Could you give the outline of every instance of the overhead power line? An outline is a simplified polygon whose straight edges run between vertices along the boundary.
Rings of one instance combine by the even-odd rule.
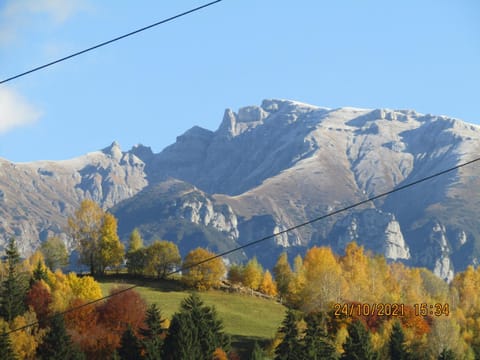
[[[167,276],[172,275],[205,263],[232,253],[260,243],[297,229],[338,214],[344,212],[394,193],[401,191],[432,179],[441,176],[472,164],[480,160],[480,156],[472,160],[455,166],[401,186],[359,202],[331,212],[299,224],[284,230],[277,232],[254,241],[249,242],[243,245],[218,254],[191,265],[182,267],[166,274]],[[132,290],[140,285],[134,285],[120,290],[114,293],[86,303],[66,310],[62,312],[56,313],[63,315],[94,304],[117,295]],[[8,334],[22,330],[38,324],[39,322],[37,321],[9,331],[5,334]]]
[[[149,25],[128,33],[98,44],[88,48],[56,60],[34,68],[24,72],[0,81],[0,85],[5,83],[24,76],[31,73],[35,72],[53,65],[67,60],[77,56],[91,51],[128,37],[152,28],[166,23],[187,15],[208,7],[220,2],[224,0],[217,0],[189,10],[168,18],[157,22],[153,24]]]

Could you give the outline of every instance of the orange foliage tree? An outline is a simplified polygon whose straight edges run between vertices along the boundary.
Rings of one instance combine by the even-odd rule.
[[[32,307],[36,314],[40,327],[45,327],[46,325],[45,321],[51,313],[50,307],[52,303],[52,298],[49,286],[45,282],[41,280],[35,282],[27,293],[26,295],[25,302],[27,306]]]

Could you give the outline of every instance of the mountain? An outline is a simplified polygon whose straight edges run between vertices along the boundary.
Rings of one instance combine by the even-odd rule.
[[[177,138],[176,142],[157,154],[141,145],[123,153],[116,142],[104,150],[66,161],[17,164],[2,160],[1,165],[5,170],[0,175],[0,239],[15,234],[21,241],[25,253],[52,233],[63,232],[66,218],[84,197],[91,197],[118,216],[120,236],[125,240],[134,227],[139,227],[148,242],[159,236],[177,242],[183,253],[196,246],[206,246],[215,251],[223,251],[288,228],[472,159],[480,151],[480,127],[447,117],[421,114],[411,110],[366,109],[348,108],[330,109],[288,100],[264,100],[261,105],[244,107],[235,112],[227,109],[218,130],[212,131],[195,126]],[[387,258],[430,268],[443,278],[451,279],[454,272],[472,264],[476,265],[480,256],[480,230],[476,216],[480,206],[480,200],[473,195],[480,184],[476,163],[351,210],[284,234],[229,257],[231,261],[241,261],[255,254],[265,266],[272,266],[281,251],[286,250],[293,255],[312,245],[329,245],[341,253],[346,243],[354,240],[375,252],[384,254]]]

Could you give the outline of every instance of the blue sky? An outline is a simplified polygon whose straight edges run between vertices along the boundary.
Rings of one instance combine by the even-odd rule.
[[[201,11],[0,86],[0,157],[19,162],[46,159],[66,159],[105,147],[116,139],[125,151],[138,143],[150,146],[156,153],[175,141],[176,137],[194,125],[214,130],[218,128],[225,109],[258,104],[265,98],[286,98],[333,108],[344,106],[372,108],[414,109],[422,113],[443,114],[480,124],[480,3],[476,0],[366,1],[350,0],[328,1],[224,0]],[[0,78],[4,79],[47,62],[208,2],[197,1],[41,0],[2,0],[0,4]]]

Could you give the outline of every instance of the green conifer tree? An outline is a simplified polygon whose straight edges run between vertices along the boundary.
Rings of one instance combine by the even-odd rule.
[[[390,337],[389,348],[389,352],[391,359],[406,360],[408,355],[405,344],[405,338],[403,330],[400,322],[396,321],[393,325],[392,330]]]
[[[345,343],[343,345],[344,352],[341,358],[343,360],[377,360],[377,354],[373,348],[370,335],[360,320],[356,320],[349,324],[348,329],[348,336]]]
[[[24,313],[26,309],[25,304],[23,300],[27,290],[28,282],[28,278],[25,282],[25,277],[18,273],[18,266],[20,262],[20,256],[16,244],[15,239],[11,238],[6,248],[7,275],[5,280],[3,281],[1,289],[0,314],[7,322],[11,322],[15,317]]]
[[[220,348],[228,352],[230,345],[229,337],[223,331],[223,325],[216,312],[215,308],[206,306],[197,294],[192,294],[182,302],[179,312],[172,317],[170,328],[163,347],[163,358],[168,360],[173,359],[178,360],[207,359],[211,358],[216,348]]]
[[[141,345],[139,340],[136,336],[130,324],[129,324],[127,328],[122,335],[120,343],[120,347],[118,350],[119,359],[123,360],[137,360],[142,359],[141,352]]]
[[[7,332],[3,329],[0,335],[0,359],[5,360],[15,360],[18,358],[13,350],[10,338]]]
[[[43,265],[42,266],[42,262],[39,260],[37,263],[37,265],[33,272],[32,277],[30,280],[30,287],[37,281],[41,280],[46,281],[48,280],[47,273],[47,272]]]
[[[254,344],[250,358],[250,360],[262,360],[266,359],[263,349],[260,346],[256,340],[254,343]]]
[[[143,337],[142,343],[145,350],[145,358],[151,360],[159,360],[161,357],[161,350],[163,343],[162,336],[166,330],[163,324],[166,320],[162,318],[160,309],[159,309],[154,302],[147,310],[146,313],[146,318],[145,322],[147,326],[146,328],[141,328],[140,333]]]
[[[81,360],[85,359],[84,354],[72,343],[71,339],[66,330],[63,315],[57,313],[50,321],[49,328],[50,328],[37,349],[37,358],[44,360]]]
[[[332,342],[328,337],[328,334],[325,327],[324,315],[321,313],[311,313],[306,316],[305,321],[307,326],[304,338],[304,357],[313,360],[333,360],[338,358],[335,347]]]
[[[296,316],[292,310],[288,310],[285,318],[282,323],[282,327],[280,328],[279,332],[283,334],[283,338],[282,342],[278,345],[275,351],[275,360],[297,360],[303,359],[303,348],[299,340],[299,334],[296,322]]]
[[[451,349],[443,349],[443,351],[439,354],[438,359],[439,360],[456,360],[456,357],[454,353]]]

